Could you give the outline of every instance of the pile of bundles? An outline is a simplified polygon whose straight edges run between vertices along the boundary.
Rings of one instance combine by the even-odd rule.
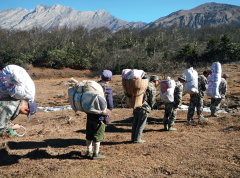
[[[15,65],[8,65],[2,69],[2,73],[0,75],[0,99],[8,98],[11,97],[17,99],[23,99],[29,101],[34,101],[35,95],[35,87],[34,83],[26,71],[26,70],[19,66]]]
[[[141,107],[143,103],[143,100],[144,94],[148,86],[149,81],[147,77],[146,78],[145,73],[143,70],[131,69],[124,69],[122,72],[122,83],[124,91],[126,98],[126,104],[130,107],[132,108]]]
[[[219,62],[214,62],[216,63],[213,63],[210,69],[212,71],[212,75],[208,78],[208,89],[206,91],[207,96],[211,97],[212,98],[221,98],[221,95],[219,93],[219,86],[221,82],[221,76],[222,72],[221,65]]]
[[[75,112],[80,111],[87,113],[93,114],[104,115],[109,115],[109,111],[107,108],[107,103],[105,97],[104,91],[101,85],[94,81],[86,80],[79,82],[71,78],[71,82],[75,82],[75,84],[73,87],[69,87],[68,92],[69,100],[72,108]]]
[[[176,84],[174,80],[170,80],[172,79],[168,76],[166,80],[161,81],[160,86],[160,98],[165,102],[170,103],[174,102],[174,92]]]

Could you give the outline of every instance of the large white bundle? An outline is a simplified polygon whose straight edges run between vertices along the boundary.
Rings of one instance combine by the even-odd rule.
[[[144,77],[145,73],[143,70],[133,69],[132,70],[128,69],[124,69],[122,72],[122,77],[126,79],[142,79]]]
[[[199,92],[198,89],[198,75],[197,71],[194,70],[193,67],[191,67],[185,71],[184,75],[186,76],[185,87],[185,91],[190,94],[195,94]]]
[[[212,75],[210,77],[209,75],[208,82],[208,89],[206,91],[207,96],[210,96],[212,98],[221,98],[221,95],[219,93],[219,86],[221,82],[221,76],[222,72],[221,65],[219,62],[214,62],[216,63],[213,63],[210,69],[212,71]]]
[[[175,85],[176,85],[175,81],[170,79],[170,77],[166,77],[168,78],[165,80],[161,81],[160,86],[161,84],[160,93],[160,98],[165,102],[170,103],[174,102],[174,95]]]
[[[101,85],[94,81],[85,80],[68,89],[68,94],[71,106],[74,111],[80,111],[93,114],[106,115],[108,115],[107,104],[104,94],[103,89]]]
[[[24,99],[30,101],[34,101],[35,93],[35,87],[34,83],[31,78],[26,71],[26,70],[19,66],[15,65],[9,65],[5,67],[4,67],[1,74],[0,75],[0,88],[1,92],[0,94],[0,98],[4,98],[10,96],[16,99]]]

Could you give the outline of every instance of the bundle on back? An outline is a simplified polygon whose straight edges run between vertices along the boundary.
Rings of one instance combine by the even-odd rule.
[[[145,78],[145,72],[142,70],[132,69],[134,70],[128,69],[124,69],[122,72],[122,83],[124,91],[126,98],[126,104],[130,107],[132,108],[141,107],[143,103],[143,100],[144,94],[148,86],[148,80],[146,76]]]
[[[109,115],[109,111],[107,108],[107,103],[105,98],[103,89],[101,85],[94,81],[86,80],[81,81],[83,82],[79,82],[75,84],[75,86],[69,88],[68,91],[69,100],[72,108],[75,112],[77,111],[81,111],[87,113],[102,115]]]
[[[0,99],[10,97],[12,97],[16,99],[22,99],[30,101],[34,101],[35,95],[35,87],[34,83],[29,75],[26,71],[26,70],[19,66],[15,65],[8,65],[2,69],[2,73],[0,75]]]
[[[219,93],[219,86],[221,82],[221,72],[222,74],[221,64],[218,62],[214,62],[216,63],[213,63],[210,69],[212,71],[212,75],[209,76],[208,81],[208,89],[206,91],[207,96],[210,96],[212,98],[221,98],[221,95]]]

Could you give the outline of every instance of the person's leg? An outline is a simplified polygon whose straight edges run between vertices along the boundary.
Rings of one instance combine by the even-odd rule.
[[[87,121],[86,128],[86,138],[87,152],[85,156],[90,157],[91,157],[92,153],[93,153],[92,151],[92,147],[93,133],[93,128],[91,122]]]
[[[221,101],[221,99],[211,99],[211,108],[210,106],[211,111],[211,115],[215,117],[219,117],[218,116],[216,113],[219,109]]]
[[[138,122],[138,109],[134,109],[133,112],[133,117],[132,126],[131,141],[134,142],[135,140],[134,139],[136,134],[136,130]]]
[[[164,130],[168,130],[168,126],[169,122],[168,118],[170,113],[171,113],[171,109],[169,109],[169,104],[167,103],[165,103],[165,112],[163,120],[164,128]]]
[[[208,120],[208,118],[204,118],[203,113],[202,115],[203,109],[203,99],[204,98],[198,97],[196,101],[197,103],[196,102],[197,108],[196,106],[197,110],[197,114],[199,119],[202,120]]]
[[[172,111],[170,115],[169,122],[169,129],[170,131],[174,131],[178,129],[174,128],[173,128],[176,118],[177,108],[174,108],[174,105],[172,105]]]
[[[191,95],[190,96],[190,102],[188,110],[187,120],[189,121],[193,120],[193,116],[195,111],[195,97]]]
[[[148,114],[145,110],[141,109],[138,116],[139,116],[138,120],[137,129],[136,127],[136,132],[134,140],[136,142],[143,142],[145,141],[141,140],[142,133],[144,128],[146,124]]]
[[[104,155],[100,155],[99,152],[100,146],[100,142],[104,139],[105,133],[105,124],[99,123],[95,123],[94,126],[94,132],[93,137],[94,135],[93,142],[94,149],[93,154],[93,159],[102,159],[106,157]]]

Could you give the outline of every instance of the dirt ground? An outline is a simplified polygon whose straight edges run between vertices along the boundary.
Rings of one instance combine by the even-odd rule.
[[[27,130],[26,136],[22,137],[12,136],[6,133],[0,135],[0,177],[118,177],[234,177],[240,177],[240,112],[240,90],[240,64],[227,64],[223,66],[223,72],[229,74],[227,99],[224,104],[231,109],[232,113],[220,114],[218,118],[211,117],[209,113],[203,112],[204,116],[209,118],[208,122],[197,122],[196,112],[194,116],[196,121],[191,124],[187,123],[187,111],[178,111],[176,125],[177,131],[173,132],[163,130],[163,123],[164,109],[152,110],[148,118],[142,137],[147,142],[143,144],[134,144],[130,142],[131,134],[131,126],[132,109],[126,108],[121,108],[116,104],[117,108],[114,108],[111,117],[111,122],[106,128],[105,138],[101,144],[100,152],[107,157],[102,160],[95,160],[85,159],[84,155],[86,152],[85,136],[86,114],[81,112],[75,113],[71,110],[45,112],[39,109],[37,113],[28,121],[25,116],[18,116],[13,123],[21,123]],[[57,106],[68,105],[67,87],[65,84],[69,78],[73,77],[78,80],[89,79],[97,81],[100,79],[98,75],[94,74],[90,71],[81,71],[69,69],[53,70],[55,69],[33,68],[27,71],[34,80],[36,87],[36,101],[39,106]],[[121,75],[115,75],[109,85],[112,87],[114,95],[122,95]],[[189,94],[183,96],[182,104],[189,104]],[[204,105],[209,106],[210,99],[205,97]],[[204,69],[198,69],[200,74]]]

